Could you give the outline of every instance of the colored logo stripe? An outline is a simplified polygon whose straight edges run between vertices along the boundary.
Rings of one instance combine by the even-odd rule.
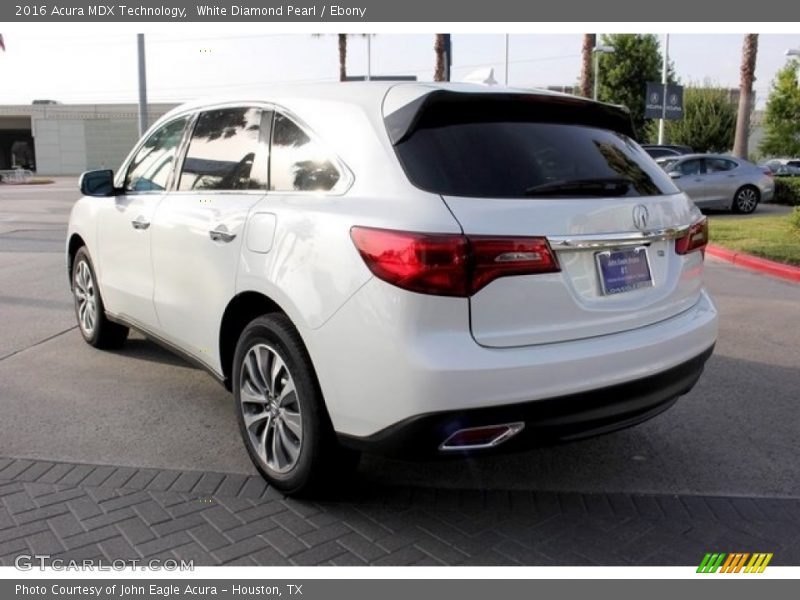
[[[696,572],[701,573],[715,573],[719,570],[720,573],[763,573],[765,569],[773,557],[773,553],[706,553]]]

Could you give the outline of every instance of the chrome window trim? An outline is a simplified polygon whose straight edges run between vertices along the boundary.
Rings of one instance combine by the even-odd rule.
[[[354,184],[355,176],[349,167],[331,147],[312,130],[305,121],[284,106],[268,101],[240,101],[209,104],[185,110],[173,115],[167,120],[158,120],[141,138],[126,158],[115,178],[115,186],[121,188],[131,161],[144,143],[156,130],[179,118],[189,117],[189,121],[182,141],[178,148],[176,164],[182,166],[197,116],[203,111],[226,108],[258,108],[282,114],[291,120],[311,139],[324,148],[342,177],[332,190],[324,191],[299,191],[255,190],[207,190],[206,193],[223,194],[233,193],[264,194],[276,194],[288,196],[307,196],[311,197],[330,196],[338,197],[347,193]],[[179,194],[200,193],[196,191],[179,191],[175,189],[176,178],[174,168],[167,187],[164,191],[125,192],[126,195],[177,193]],[[271,139],[270,141],[270,161],[271,159]]]

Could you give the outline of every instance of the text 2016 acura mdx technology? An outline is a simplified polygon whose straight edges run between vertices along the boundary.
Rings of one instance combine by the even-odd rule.
[[[120,347],[132,327],[205,367],[232,391],[247,452],[267,481],[288,493],[308,492],[354,464],[361,449],[408,456],[456,455],[499,448],[516,448],[610,431],[656,416],[694,386],[716,341],[717,312],[701,280],[708,225],[700,212],[633,140],[630,117],[624,109],[559,94],[456,85],[357,83],[277,88],[258,96],[180,106],[156,122],[116,173],[95,170],[82,175],[82,197],[72,209],[68,235],[68,266],[80,331],[87,342],[101,348]]]

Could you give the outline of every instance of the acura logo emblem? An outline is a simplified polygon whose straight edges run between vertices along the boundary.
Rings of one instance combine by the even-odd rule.
[[[633,223],[636,228],[642,231],[646,230],[648,224],[649,216],[649,212],[646,206],[642,204],[634,206],[633,213]]]

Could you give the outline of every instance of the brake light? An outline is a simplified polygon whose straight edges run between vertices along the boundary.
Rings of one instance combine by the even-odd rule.
[[[774,178],[774,173],[771,168],[767,167],[765,167],[761,170],[763,170],[764,174],[771,178]]]
[[[708,219],[704,217],[692,225],[686,235],[675,240],[675,249],[677,254],[684,255],[690,252],[698,250],[704,250],[709,241],[708,228]]]
[[[351,238],[371,272],[379,278],[401,288],[420,293],[446,296],[469,297],[499,277],[560,271],[546,238],[540,237],[469,236],[458,234],[432,234],[361,227],[352,227]]]

